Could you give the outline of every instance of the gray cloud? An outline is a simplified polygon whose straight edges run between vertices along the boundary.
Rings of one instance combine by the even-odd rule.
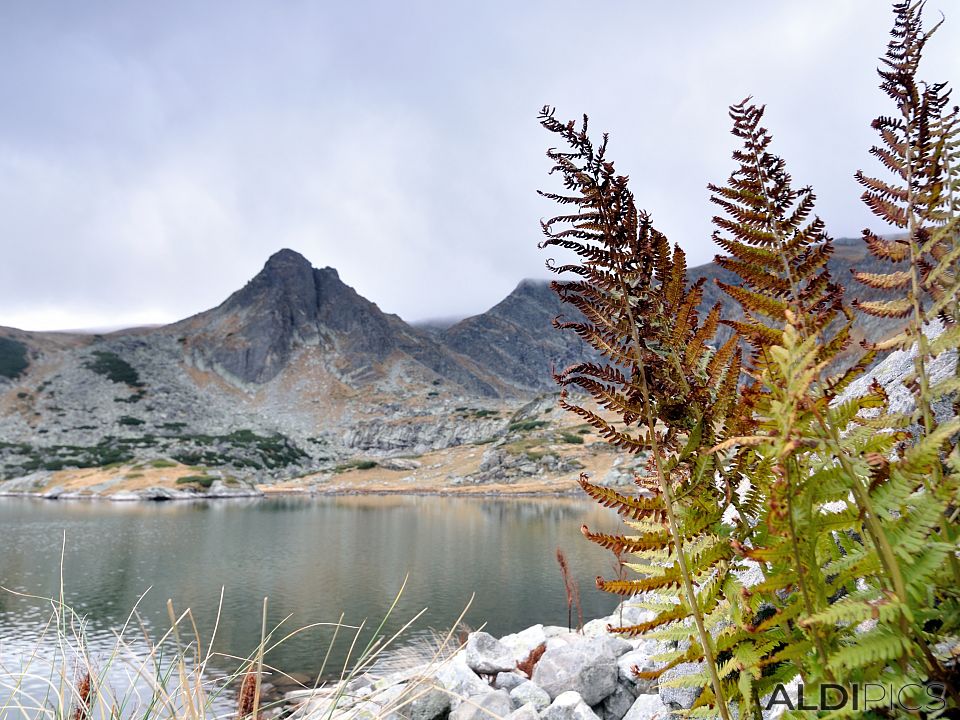
[[[612,155],[659,226],[687,249],[693,263],[712,259],[708,181],[722,181],[732,168],[726,106],[749,94],[768,104],[767,122],[797,181],[815,185],[820,211],[834,236],[852,235],[871,223],[851,174],[859,167],[871,168],[869,120],[888,107],[876,86],[875,66],[886,42],[891,13],[877,0],[817,0],[809,3],[707,2],[660,4],[611,0],[589,4],[571,2],[258,2],[239,0],[229,3],[6,3],[0,9],[0,231],[5,252],[0,271],[0,324],[44,328],[170,321],[214,305],[256,272],[270,252],[292,246],[318,265],[332,265],[363,294],[409,320],[483,311],[526,276],[544,276],[537,221],[553,209],[533,192],[551,184],[543,151],[553,141],[535,124],[536,111],[549,101],[564,118],[588,112],[595,131],[610,130]],[[934,80],[960,76],[960,18],[949,17],[928,52],[925,74]],[[928,19],[937,18],[936,2],[928,5]]]

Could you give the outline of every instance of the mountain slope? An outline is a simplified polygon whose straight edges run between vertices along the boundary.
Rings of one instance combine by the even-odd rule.
[[[572,309],[561,302],[545,281],[524,280],[502,301],[485,313],[465,319],[439,333],[439,337],[448,347],[475,360],[477,364],[497,374],[505,381],[531,391],[552,390],[552,372],[589,355],[589,347],[572,333],[556,331],[552,325],[554,318],[561,315],[570,315]]]
[[[574,317],[579,314],[574,308],[560,303],[547,281],[523,280],[509,296],[486,312],[466,319],[439,333],[439,337],[450,347],[474,360],[479,365],[509,382],[531,391],[555,390],[551,370],[593,356],[590,348],[572,331],[560,332],[553,328],[551,320],[560,315]],[[830,273],[846,290],[848,301],[854,298],[865,300],[879,299],[883,293],[853,282],[850,272],[853,267],[866,272],[883,272],[881,264],[869,254],[862,239],[836,239],[834,255],[829,262]],[[716,284],[716,280],[738,285],[737,276],[712,262],[688,269],[688,278],[691,283],[706,277],[701,311],[705,313],[717,302],[721,302],[724,316],[730,319],[742,317],[740,306],[729,298]],[[899,322],[862,316],[858,318],[858,337],[876,341],[893,332]]]

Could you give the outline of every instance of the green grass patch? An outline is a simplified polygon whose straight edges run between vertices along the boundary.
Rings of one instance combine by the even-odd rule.
[[[583,435],[565,432],[560,435],[562,442],[570,444],[584,444],[584,439]]]
[[[512,455],[520,455],[525,454],[529,455],[530,451],[540,446],[542,441],[535,439],[523,439],[504,445],[504,451]]]
[[[188,475],[177,479],[176,484],[179,485],[189,485],[205,489],[209,489],[217,479],[215,476],[203,475]]]
[[[130,426],[140,426],[146,423],[142,420],[134,417],[128,416],[121,416],[118,421],[119,425]]]
[[[145,397],[146,392],[142,387],[129,396],[124,398],[125,397],[118,397],[114,398],[114,401],[123,403],[132,404],[137,403]]]
[[[511,423],[508,427],[508,431],[513,432],[526,432],[540,428],[547,425],[547,421],[531,419],[532,420],[524,420]]]
[[[115,383],[128,385],[137,388],[144,387],[136,369],[126,361],[115,353],[107,351],[94,351],[92,359],[84,363],[84,367],[102,376]]]
[[[153,468],[159,469],[176,467],[178,463],[167,459],[156,459],[149,462],[149,465]]]
[[[26,370],[29,365],[26,345],[18,341],[8,337],[0,337],[0,377],[5,377],[11,379],[17,378]]]
[[[334,468],[334,472],[337,473],[346,472],[352,470],[368,470],[377,467],[378,463],[372,460],[354,460],[349,462],[338,465]]]

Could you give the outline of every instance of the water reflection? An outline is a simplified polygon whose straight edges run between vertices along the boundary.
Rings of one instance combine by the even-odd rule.
[[[172,597],[179,609],[192,608],[202,634],[209,636],[215,622],[221,586],[224,600],[216,647],[222,653],[245,656],[258,644],[262,599],[268,595],[270,624],[288,617],[285,628],[338,619],[342,610],[348,623],[380,619],[407,575],[410,581],[387,630],[394,630],[424,607],[430,609],[418,626],[448,627],[476,592],[467,620],[473,627],[485,622],[494,634],[517,630],[534,623],[565,624],[567,618],[563,586],[553,553],[561,545],[579,582],[586,617],[608,614],[616,600],[595,590],[593,578],[610,567],[610,554],[587,543],[578,533],[581,523],[609,532],[619,525],[613,514],[588,502],[569,499],[488,499],[381,496],[353,496],[309,500],[300,498],[192,503],[122,504],[11,499],[0,501],[0,585],[31,595],[51,597],[59,593],[61,544],[65,534],[63,577],[67,602],[87,618],[89,636],[109,638],[147,588],[140,609],[145,624],[159,634],[168,626],[165,602]],[[13,643],[29,647],[49,613],[49,604],[0,591],[0,662]],[[275,650],[269,661],[289,672],[316,674],[332,633],[326,628],[303,633]],[[346,646],[334,650],[333,663],[342,663]]]

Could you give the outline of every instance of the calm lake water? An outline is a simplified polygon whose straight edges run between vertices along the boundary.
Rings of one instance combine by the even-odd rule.
[[[191,608],[202,637],[210,638],[222,587],[224,599],[215,648],[222,653],[247,657],[259,641],[263,597],[269,597],[269,625],[283,622],[290,630],[317,622],[336,622],[342,611],[345,623],[378,623],[408,575],[408,584],[386,630],[395,630],[426,606],[428,611],[405,638],[418,638],[430,628],[449,629],[475,592],[466,620],[473,628],[485,623],[492,634],[505,634],[539,622],[566,626],[568,612],[555,552],[562,547],[580,587],[585,619],[609,614],[617,600],[594,589],[595,576],[612,574],[612,556],[581,538],[581,523],[606,532],[620,527],[616,515],[586,500],[362,496],[312,499],[291,498],[183,503],[125,503],[0,499],[0,587],[39,597],[55,597],[60,593],[62,539],[66,537],[62,571],[65,601],[86,619],[90,648],[107,647],[143,592],[139,610],[147,630],[156,638],[168,628],[166,601],[171,597],[178,611]],[[16,654],[41,645],[40,634],[51,613],[50,603],[0,591],[0,675],[16,666]],[[327,627],[305,632],[273,650],[267,659],[274,667],[303,676],[317,674],[333,633]],[[335,644],[330,665],[342,663],[348,646],[342,641]]]

